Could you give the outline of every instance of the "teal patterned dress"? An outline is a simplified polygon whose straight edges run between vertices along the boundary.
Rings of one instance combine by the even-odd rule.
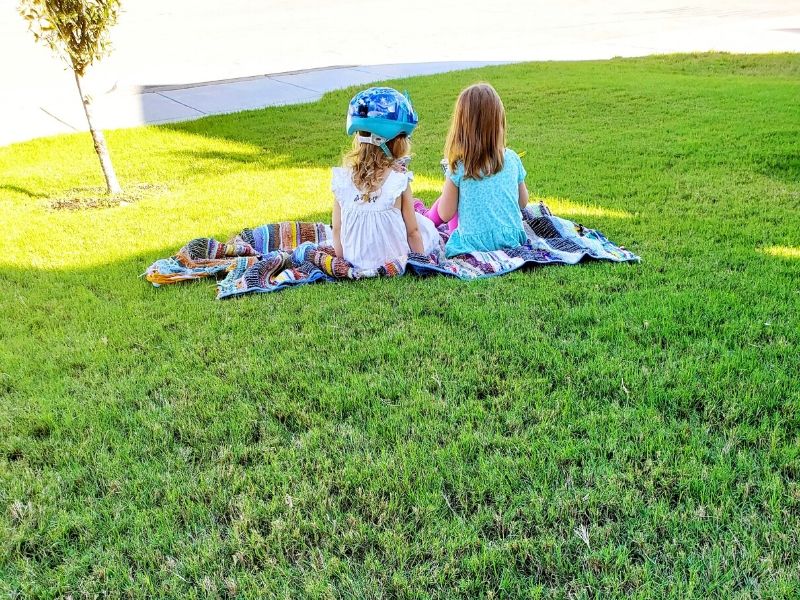
[[[458,227],[452,234],[445,247],[447,257],[475,251],[492,251],[515,247],[524,243],[527,238],[524,232],[519,204],[519,184],[523,182],[526,176],[526,172],[517,153],[506,147],[504,157],[504,165],[501,171],[490,176],[479,179],[464,178],[464,165],[459,163],[454,173],[448,173],[448,177],[459,189],[458,218]]]

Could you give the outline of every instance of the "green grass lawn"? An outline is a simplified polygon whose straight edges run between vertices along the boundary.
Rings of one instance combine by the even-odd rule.
[[[506,103],[510,146],[522,151],[532,196],[547,198],[554,212],[595,228],[644,257],[639,265],[598,263],[524,270],[504,277],[472,282],[412,277],[312,286],[224,302],[215,301],[212,281],[154,289],[139,276],[153,260],[170,255],[193,236],[227,237],[244,227],[288,219],[330,220],[329,172],[348,144],[343,117],[352,89],[330,94],[317,103],[207,118],[189,123],[107,133],[121,182],[139,198],[128,206],[76,211],[52,210],[50,202],[84,196],[103,183],[88,133],[0,147],[0,598],[54,597],[530,598],[792,598],[800,588],[800,55],[740,56],[702,55],[578,63],[532,63],[397,81],[394,86],[409,90],[422,118],[414,143],[415,193],[430,204],[443,181],[438,163],[452,106],[461,87],[481,79],[493,83]]]

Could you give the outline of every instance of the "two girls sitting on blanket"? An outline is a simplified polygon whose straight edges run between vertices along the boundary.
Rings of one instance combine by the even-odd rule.
[[[408,98],[391,88],[371,88],[357,94],[350,102],[347,119],[347,133],[354,136],[352,149],[345,159],[345,167],[333,168],[332,187],[335,199],[333,210],[334,247],[337,256],[345,259],[359,269],[374,269],[409,252],[430,255],[439,245],[438,225],[447,223],[451,235],[444,248],[448,257],[475,251],[492,251],[519,246],[526,241],[520,210],[528,204],[528,192],[524,183],[526,173],[519,156],[505,145],[506,118],[502,102],[494,88],[487,84],[475,84],[463,90],[457,100],[445,147],[447,165],[446,180],[441,194],[430,209],[412,197],[410,182],[414,177],[406,168],[410,151],[410,135],[417,126],[418,118]]]

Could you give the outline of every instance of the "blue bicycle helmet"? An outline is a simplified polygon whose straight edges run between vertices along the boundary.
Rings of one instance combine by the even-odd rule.
[[[393,156],[385,143],[401,134],[410,135],[417,126],[418,118],[408,97],[392,88],[384,87],[372,87],[355,95],[350,102],[348,109],[346,129],[349,136],[357,132],[369,132],[369,136],[357,136],[360,142],[379,146],[388,157]]]

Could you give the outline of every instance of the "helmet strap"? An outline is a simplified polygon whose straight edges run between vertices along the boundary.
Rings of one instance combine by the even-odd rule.
[[[388,158],[394,158],[386,143],[388,139],[374,134],[371,134],[368,136],[357,135],[357,138],[360,143],[364,143],[374,145],[379,147],[384,153]]]

